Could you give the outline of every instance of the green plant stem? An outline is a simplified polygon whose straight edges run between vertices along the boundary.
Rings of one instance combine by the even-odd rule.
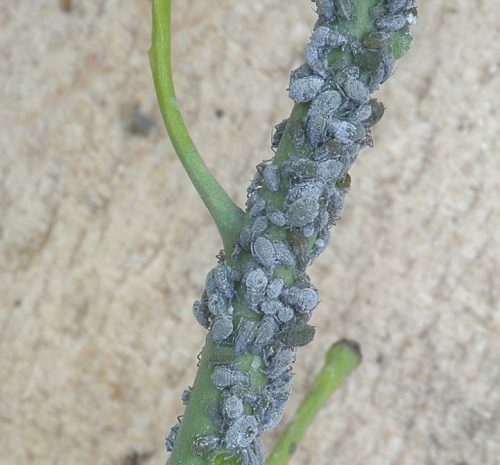
[[[357,344],[347,340],[341,340],[333,345],[328,351],[325,358],[325,364],[313,382],[297,411],[276,443],[269,456],[266,465],[286,465],[309,427],[324,404],[327,400],[360,363],[361,359],[361,353]]]
[[[152,11],[152,43],[148,53],[160,109],[167,131],[176,152],[188,175],[214,220],[221,235],[226,253],[230,255],[241,228],[244,213],[231,199],[211,173],[198,152],[191,138],[180,113],[173,82],[170,56],[171,42],[170,34],[171,14],[171,0],[154,0]]]

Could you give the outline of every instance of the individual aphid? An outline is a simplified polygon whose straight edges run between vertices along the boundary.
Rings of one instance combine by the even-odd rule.
[[[381,29],[385,31],[391,32],[396,31],[402,28],[406,24],[407,20],[407,15],[400,13],[394,14],[389,14],[379,18],[375,22],[376,26]]]
[[[213,272],[213,282],[215,286],[221,295],[227,299],[231,299],[233,296],[234,290],[233,273],[230,267],[223,263],[212,270]]]
[[[274,130],[272,136],[271,143],[271,147],[273,150],[278,148],[280,142],[287,123],[287,119],[284,119],[274,127]]]
[[[262,432],[264,432],[274,428],[280,423],[283,417],[284,412],[284,408],[278,408],[271,404],[262,413],[259,417],[259,427]]]
[[[266,372],[269,379],[274,379],[278,377],[285,372],[288,368],[295,360],[295,351],[291,349],[283,349],[276,354],[271,360],[271,361],[267,367]]]
[[[286,219],[285,215],[281,210],[275,209],[268,209],[267,212],[267,217],[271,223],[277,226],[281,227],[285,225],[286,223]]]
[[[243,465],[264,465],[265,461],[265,455],[261,443],[257,437],[248,447],[242,448],[237,452]]]
[[[346,43],[346,38],[339,30],[325,26],[320,26],[315,28],[311,36],[311,44],[321,49],[332,49],[340,47]]]
[[[308,66],[318,75],[326,79],[328,73],[327,68],[328,63],[327,60],[327,56],[322,49],[318,47],[311,43],[306,46],[304,50],[304,55]]]
[[[210,352],[209,359],[210,364],[215,366],[216,365],[226,365],[230,364],[235,360],[238,355],[234,348],[227,346],[217,346],[216,350]]]
[[[185,389],[184,389],[181,395],[181,400],[183,404],[183,405],[187,405],[189,401],[192,389],[192,388],[193,387],[189,386]]]
[[[285,299],[286,303],[290,304],[300,312],[310,312],[318,305],[319,301],[319,296],[318,291],[310,287],[305,288],[301,288],[296,286],[293,286],[288,289]]]
[[[201,301],[194,301],[192,311],[195,318],[200,325],[208,330],[210,326],[209,310],[205,302]]]
[[[273,268],[276,264],[276,258],[273,244],[270,240],[263,236],[260,236],[252,243],[251,248],[252,256],[260,263],[266,268]]]
[[[276,165],[270,164],[265,167],[263,171],[263,176],[264,182],[267,188],[273,192],[277,192],[280,188],[280,176],[279,169]]]
[[[294,183],[290,186],[288,191],[286,200],[288,204],[289,204],[301,198],[305,197],[319,201],[324,191],[325,185],[320,179],[316,179],[314,180],[306,180],[302,182]]]
[[[257,419],[252,415],[244,415],[232,422],[227,431],[225,437],[225,442],[228,449],[237,449],[246,447],[250,445],[259,433],[259,429]]]
[[[278,329],[275,319],[269,316],[265,316],[260,322],[258,327],[257,332],[253,345],[257,348],[263,347],[271,342]]]
[[[352,19],[353,11],[353,7],[352,0],[334,0],[335,5],[335,9],[339,17],[346,20],[350,20]]]
[[[389,44],[390,39],[390,35],[386,32],[380,31],[375,31],[367,33],[363,36],[362,42],[363,46],[367,47],[368,49],[379,50],[385,49]]]
[[[314,0],[317,6],[317,12],[318,16],[327,20],[329,20],[333,19],[334,15],[334,0]]]
[[[387,8],[389,13],[393,14],[398,12],[407,8],[407,0],[389,0],[388,3]]]
[[[296,260],[295,256],[288,246],[282,241],[274,241],[273,243],[275,255],[276,262],[281,265],[289,267],[295,266]]]
[[[260,304],[259,308],[262,313],[266,315],[275,315],[280,309],[284,305],[278,300],[265,300]]]
[[[356,79],[349,79],[342,85],[342,89],[348,98],[357,104],[364,104],[368,102],[370,97],[370,92],[368,88],[360,80]]]
[[[310,238],[315,232],[315,227],[314,222],[312,222],[305,225],[301,228],[301,231],[305,238]]]
[[[233,330],[233,321],[231,316],[220,316],[214,319],[210,333],[213,340],[218,343],[222,342],[226,339],[232,334]]]
[[[280,334],[280,338],[287,347],[301,347],[306,345],[310,343],[314,338],[315,333],[315,329],[313,326],[306,324],[300,324],[288,328]]]
[[[369,101],[367,104],[360,105],[349,113],[347,117],[349,121],[354,123],[363,122],[369,119],[371,115],[372,111],[372,107]]]
[[[330,183],[338,180],[342,173],[345,166],[339,160],[330,159],[329,160],[318,162],[317,165],[318,178],[326,183]]]
[[[239,324],[234,341],[234,345],[236,352],[240,353],[245,352],[252,343],[255,336],[256,329],[257,325],[256,321],[242,319]]]
[[[384,104],[383,106],[382,102],[378,102],[377,99],[370,99],[369,104],[371,109],[370,116],[365,122],[369,127],[371,127],[375,125],[382,117],[384,113],[385,109]]]
[[[310,255],[310,262],[311,262],[323,252],[326,248],[329,242],[330,238],[330,231],[326,231],[320,235],[322,236],[318,237],[315,242],[313,246],[313,248]]]
[[[268,285],[266,289],[266,296],[270,299],[277,299],[281,293],[283,289],[284,285],[284,281],[280,278],[276,278],[271,281]]]
[[[211,294],[208,298],[208,307],[211,314],[216,317],[221,316],[232,315],[233,311],[233,307],[219,294]]]
[[[314,99],[308,112],[308,115],[318,114],[325,118],[329,117],[338,109],[342,102],[342,97],[338,91],[334,90],[328,90],[323,92]]]
[[[303,236],[302,232],[298,229],[293,229],[288,232],[287,238],[289,242],[296,257],[298,262],[297,267],[300,271],[304,271],[306,264],[307,266],[309,247],[308,240]]]
[[[171,452],[174,448],[175,442],[180,425],[178,422],[174,427],[172,427],[170,431],[168,436],[167,436],[165,441],[165,445],[167,452]]]
[[[244,412],[244,408],[243,401],[238,397],[234,395],[229,395],[222,398],[222,406],[221,410],[223,415],[226,420],[234,420],[242,416]]]
[[[302,65],[295,69],[291,71],[290,76],[290,86],[296,80],[309,76],[313,75],[313,70],[306,64],[302,64]]]
[[[192,446],[192,450],[195,455],[200,456],[206,455],[216,449],[220,443],[220,437],[213,435],[198,435],[193,442]]]
[[[263,234],[266,230],[268,226],[268,221],[266,216],[257,216],[259,217],[255,218],[253,222],[250,226],[250,241],[252,241],[259,236]]]
[[[363,48],[354,53],[353,60],[359,67],[371,73],[375,72],[379,68],[381,63],[383,59],[383,51],[379,50],[374,50]]]
[[[265,209],[266,203],[263,197],[257,192],[256,192],[248,199],[247,203],[248,213],[251,218],[254,218],[261,214]],[[251,198],[253,200],[249,202]]]
[[[227,366],[217,366],[214,371],[211,377],[212,381],[219,389],[223,389],[231,386],[237,384],[248,384],[250,380],[249,375],[238,370]]]
[[[340,142],[345,144],[356,141],[357,131],[356,125],[347,121],[332,118],[329,122],[328,127],[328,131]]]
[[[251,225],[246,225],[241,228],[241,229],[238,241],[242,249],[245,250],[249,248],[250,246],[252,236],[251,229]],[[267,228],[267,224],[266,222],[266,226]]]
[[[286,323],[291,320],[292,320],[294,316],[294,312],[292,308],[285,306],[281,306],[278,311],[276,315],[279,321]]]
[[[316,75],[312,75],[296,80],[290,85],[289,92],[289,96],[294,102],[299,103],[308,102],[312,100],[321,90],[325,82],[323,78]]]
[[[256,403],[260,395],[259,391],[256,391],[250,386],[242,384],[236,384],[231,386],[228,391],[230,394],[240,398],[245,405],[249,404],[251,405]]]
[[[318,201],[312,198],[306,197],[302,197],[292,203],[288,207],[286,211],[287,223],[292,227],[300,227],[305,225],[313,221],[316,217],[319,211],[319,205]]]
[[[375,19],[379,18],[383,16],[387,13],[387,9],[385,0],[380,0],[378,4],[370,8],[369,12],[371,16]]]
[[[282,167],[283,173],[294,181],[314,178],[316,175],[316,171],[317,171],[315,162],[306,158],[300,158],[292,157],[285,162]]]
[[[289,134],[290,139],[294,146],[297,150],[303,149],[306,143],[306,132],[304,126],[301,121],[296,120],[290,123]]]

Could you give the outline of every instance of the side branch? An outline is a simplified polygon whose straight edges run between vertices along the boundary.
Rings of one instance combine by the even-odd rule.
[[[221,236],[226,250],[230,254],[242,225],[243,212],[232,200],[211,173],[201,157],[192,140],[186,127],[179,109],[173,82],[170,55],[171,42],[170,35],[171,13],[171,0],[154,0],[152,11],[152,44],[148,53],[159,106],[168,134],[179,158],[193,184],[214,220]]]

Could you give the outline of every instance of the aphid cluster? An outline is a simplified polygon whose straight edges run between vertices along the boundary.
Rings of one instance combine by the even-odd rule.
[[[223,256],[217,266],[208,273],[202,298],[194,303],[193,312],[198,322],[210,331],[208,336],[218,347],[210,361],[213,366],[212,381],[221,394],[220,400],[209,414],[219,429],[219,434],[197,436],[191,448],[196,455],[207,455],[220,448],[229,450],[238,455],[244,465],[262,465],[265,457],[258,436],[279,423],[292,386],[293,376],[291,369],[297,348],[313,341],[314,329],[308,322],[319,301],[319,293],[311,284],[305,270],[326,247],[330,239],[330,230],[339,218],[350,182],[349,171],[361,148],[372,143],[370,129],[383,116],[384,106],[370,95],[392,73],[394,62],[392,36],[396,30],[399,35],[409,34],[408,28],[415,20],[416,10],[414,0],[383,0],[370,11],[376,30],[363,36],[360,42],[341,32],[341,25],[355,17],[356,11],[352,0],[315,0],[319,17],[305,52],[306,63],[290,73],[289,95],[294,102],[308,105],[304,119],[279,123],[273,136],[272,149],[278,148],[281,138],[286,136],[295,148],[285,161],[261,162],[248,189],[245,225],[242,229],[228,265]],[[265,375],[266,383],[256,383],[250,370],[239,369],[238,360],[249,354],[259,359],[259,370]],[[179,425],[175,425],[167,440],[167,449],[173,446]],[[183,402],[189,402],[190,390],[183,393]],[[339,51],[340,57],[332,61],[332,51]]]

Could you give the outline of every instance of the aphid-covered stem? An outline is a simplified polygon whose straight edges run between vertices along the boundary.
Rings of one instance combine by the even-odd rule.
[[[171,5],[170,0],[154,0],[152,12],[153,21],[152,30],[152,42],[149,52],[150,64],[160,109],[169,136],[178,156],[194,186],[208,209],[216,224],[223,241],[226,250],[231,250],[242,224],[243,212],[232,200],[213,176],[204,162],[196,148],[191,138],[180,113],[173,83],[170,56],[170,39]]]
[[[275,444],[266,461],[266,465],[287,465],[298,444],[304,436],[307,430],[326,401],[355,369],[361,361],[361,353],[357,344],[347,340],[341,340],[333,345],[327,352],[324,365],[308,390],[298,409]]]

